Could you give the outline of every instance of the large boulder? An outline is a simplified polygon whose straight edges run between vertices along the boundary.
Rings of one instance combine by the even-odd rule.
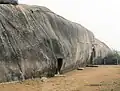
[[[18,0],[0,0],[0,4],[16,4],[14,5],[18,4]]]
[[[9,81],[26,79],[30,78],[46,76],[53,76],[56,72],[56,70],[60,70],[60,72],[64,72],[72,70],[78,67],[87,65],[90,61],[92,49],[92,45],[93,45],[95,40],[94,35],[93,33],[84,27],[79,24],[70,21],[56,14],[50,10],[44,7],[37,6],[21,5],[14,6],[14,5],[5,4],[1,4],[0,7],[0,60],[0,81],[2,82]]]
[[[85,66],[89,60],[91,51],[92,51],[92,42],[94,41],[94,37],[93,33],[89,31],[85,28],[79,24],[71,22],[72,21],[67,20],[60,16],[54,13],[48,9],[44,7],[37,6],[19,5],[15,6],[7,5],[1,4],[3,5],[0,5],[0,54],[0,80],[1,82],[6,81],[16,80],[25,78],[25,79],[34,77],[47,76],[45,75],[50,76],[55,74],[58,67],[58,66],[63,68],[60,68],[61,72],[64,72],[72,70],[78,67],[79,66]]]

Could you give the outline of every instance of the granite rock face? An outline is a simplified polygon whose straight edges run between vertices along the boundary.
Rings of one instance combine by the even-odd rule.
[[[1,4],[0,7],[0,80],[1,82],[12,81],[45,76],[53,76],[57,72],[56,71],[60,66],[60,71],[63,72],[69,71],[75,69],[80,66],[84,66],[90,63],[90,59],[92,50],[92,45],[93,45],[95,41],[94,34],[90,31],[81,25],[70,21],[56,14],[50,10],[44,7],[39,6],[17,5],[17,6],[5,4]],[[100,50],[95,50],[98,51]]]
[[[104,43],[99,40],[95,38],[95,49],[96,55],[94,59],[95,59],[94,62],[96,64],[104,64],[104,58],[108,56],[108,55],[112,53],[111,49]]]

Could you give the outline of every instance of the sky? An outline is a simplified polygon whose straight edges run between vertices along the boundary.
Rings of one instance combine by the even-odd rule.
[[[37,5],[41,6],[45,6],[54,12],[62,16],[67,19],[77,23],[79,23],[94,33],[95,37],[106,43],[109,47],[113,49],[118,50],[120,51],[120,17],[120,0],[19,0],[19,3],[22,4]]]

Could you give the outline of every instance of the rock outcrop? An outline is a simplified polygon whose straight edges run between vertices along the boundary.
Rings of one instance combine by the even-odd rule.
[[[94,62],[94,64],[100,64],[98,65],[102,64],[106,64],[104,62],[104,58],[108,56],[108,55],[112,53],[111,49],[104,43],[97,39],[95,39],[95,51],[96,55],[94,59],[95,59]]]
[[[86,66],[90,61],[92,49],[92,45],[94,44],[95,40],[94,35],[92,32],[85,28],[81,25],[70,21],[54,13],[50,10],[44,7],[37,6],[19,5],[14,6],[14,5],[1,4],[0,7],[0,80],[1,82],[10,81],[20,80],[25,79],[38,77],[47,76],[54,76],[54,75],[59,68],[60,72],[64,72],[69,71],[81,66]]]

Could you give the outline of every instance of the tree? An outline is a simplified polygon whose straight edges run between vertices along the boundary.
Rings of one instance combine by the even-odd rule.
[[[18,4],[18,0],[0,0],[0,4],[12,4],[17,5]]]
[[[108,55],[105,59],[106,59],[106,64],[120,64],[120,56],[119,51],[115,50],[112,50],[112,53]]]

